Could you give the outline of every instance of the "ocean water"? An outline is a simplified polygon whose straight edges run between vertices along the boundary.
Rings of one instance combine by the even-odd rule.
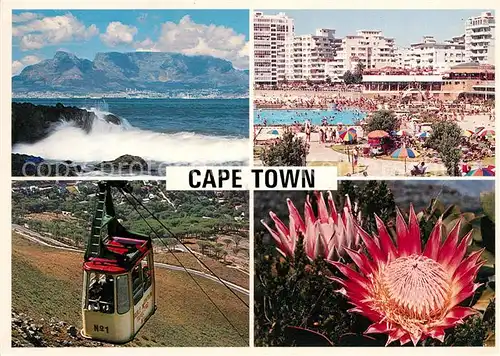
[[[268,125],[288,125],[293,124],[296,120],[300,123],[304,123],[306,119],[309,119],[313,125],[320,125],[325,117],[329,124],[337,124],[352,125],[355,121],[360,120],[366,117],[366,113],[355,110],[350,110],[346,109],[341,111],[335,110],[324,110],[312,109],[290,110],[267,109],[258,109],[254,111],[254,120],[255,124],[263,124],[265,119]]]
[[[114,159],[124,154],[137,155],[147,160],[169,164],[220,164],[248,162],[249,104],[247,99],[109,99],[103,100],[81,99],[15,99],[16,102],[29,102],[39,105],[53,105],[60,103],[66,106],[74,106],[93,111],[98,119],[94,121],[91,131],[87,133],[68,122],[62,121],[54,127],[48,137],[33,144],[18,144],[13,147],[13,153],[20,153],[38,156],[51,160],[71,160],[77,162],[98,162]],[[116,125],[103,120],[104,115],[110,113],[120,117],[121,125]]]

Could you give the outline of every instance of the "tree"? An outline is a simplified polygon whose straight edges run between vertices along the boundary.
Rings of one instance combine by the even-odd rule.
[[[459,148],[461,139],[461,129],[459,125],[450,121],[440,121],[432,124],[432,133],[426,143],[426,146],[436,150],[438,153],[446,168],[448,176],[460,176],[459,162],[462,156],[462,152]]]
[[[360,62],[358,62],[358,65],[357,63],[353,76],[352,74],[353,84],[361,84],[363,80],[363,72],[365,68],[364,64]]]
[[[377,110],[367,121],[365,127],[365,132],[371,132],[376,130],[380,130],[388,132],[397,131],[400,126],[400,119],[398,119],[393,111],[387,110]]]
[[[325,83],[330,86],[332,82],[331,78],[328,74],[325,79]]]
[[[261,154],[261,159],[265,166],[305,166],[307,151],[306,144],[302,138],[295,137],[294,133],[290,131],[286,131],[278,142],[266,149],[265,148]]]
[[[445,141],[449,141],[450,145],[457,147],[459,146],[461,139],[461,133],[462,131],[459,125],[454,122],[448,121],[439,121],[432,124],[432,132],[430,136],[426,142],[426,146],[434,149],[439,151],[439,146]]]
[[[393,194],[385,181],[379,181],[371,180],[365,185],[361,191],[360,198],[358,201],[359,208],[361,212],[362,222],[362,227],[367,231],[376,231],[376,221],[374,215],[375,213],[384,221],[389,221],[393,219],[395,215],[395,208],[396,206]]]
[[[310,78],[308,78],[306,79],[306,83],[308,86],[312,86],[313,84]]]
[[[354,83],[355,79],[353,73],[351,71],[347,70],[344,74],[342,78],[343,79],[345,84],[349,85]]]

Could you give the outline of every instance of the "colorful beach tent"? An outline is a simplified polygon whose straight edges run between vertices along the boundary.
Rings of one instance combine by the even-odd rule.
[[[495,173],[491,170],[487,168],[482,168],[478,169],[472,170],[465,175],[467,176],[495,176]]]
[[[354,141],[357,137],[356,133],[352,131],[348,130],[347,131],[341,132],[339,135],[340,138],[345,142],[349,142]]]
[[[431,135],[427,132],[420,132],[422,133],[418,133],[417,136],[419,138],[426,138],[430,136]]]
[[[380,130],[376,130],[371,132],[370,132],[367,137],[370,138],[376,138],[389,137],[389,135],[386,131]]]

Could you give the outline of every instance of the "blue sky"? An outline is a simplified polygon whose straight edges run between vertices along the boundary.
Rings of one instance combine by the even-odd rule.
[[[13,20],[13,68],[18,72],[25,66],[52,57],[57,50],[65,50],[83,58],[93,59],[96,53],[110,51],[127,52],[139,50],[176,52],[193,55],[198,54],[211,55],[231,61],[236,68],[248,68],[249,14],[247,10],[20,10],[12,12]]]
[[[433,35],[438,40],[442,41],[464,33],[464,25],[467,18],[473,16],[479,16],[481,12],[489,10],[288,10],[264,10],[264,14],[275,14],[279,12],[284,12],[295,20],[295,34],[300,35],[314,33],[316,28],[332,28],[336,30],[337,37],[343,37],[351,34],[355,34],[357,30],[363,29],[382,30],[385,36],[395,38],[397,46],[406,46],[412,43],[419,42],[424,35]]]

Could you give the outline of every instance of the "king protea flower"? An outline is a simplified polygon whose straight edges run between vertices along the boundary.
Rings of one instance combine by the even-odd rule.
[[[337,212],[331,192],[328,192],[328,209],[322,193],[314,192],[317,198],[318,214],[318,218],[315,215],[308,195],[306,199],[304,213],[304,221],[299,212],[291,200],[287,198],[287,202],[289,213],[289,227],[286,226],[277,216],[273,211],[269,213],[271,218],[275,224],[276,230],[272,229],[263,221],[262,222],[268,230],[276,242],[278,251],[283,255],[293,257],[298,239],[301,233],[304,237],[303,243],[306,255],[312,260],[320,256],[328,259],[332,259],[344,255],[346,246],[355,250],[359,246],[360,241],[352,211],[351,203],[348,196],[346,196],[346,202],[341,214]]]
[[[482,251],[477,251],[464,258],[472,235],[471,231],[459,241],[459,234],[462,222],[460,219],[442,242],[443,226],[441,219],[437,222],[422,252],[419,224],[413,207],[410,207],[409,226],[397,210],[396,227],[397,240],[395,245],[382,221],[376,216],[378,235],[372,237],[359,227],[359,232],[371,259],[359,252],[347,248],[348,254],[357,266],[359,271],[355,271],[343,263],[330,261],[344,275],[345,279],[330,277],[343,286],[342,290],[354,307],[350,311],[362,314],[373,322],[364,333],[388,333],[387,344],[399,340],[402,345],[412,341],[414,345],[429,337],[444,341],[445,330],[463,322],[463,319],[475,313],[473,309],[457,305],[465,299],[471,296],[480,285],[473,282],[482,263],[479,258]]]

